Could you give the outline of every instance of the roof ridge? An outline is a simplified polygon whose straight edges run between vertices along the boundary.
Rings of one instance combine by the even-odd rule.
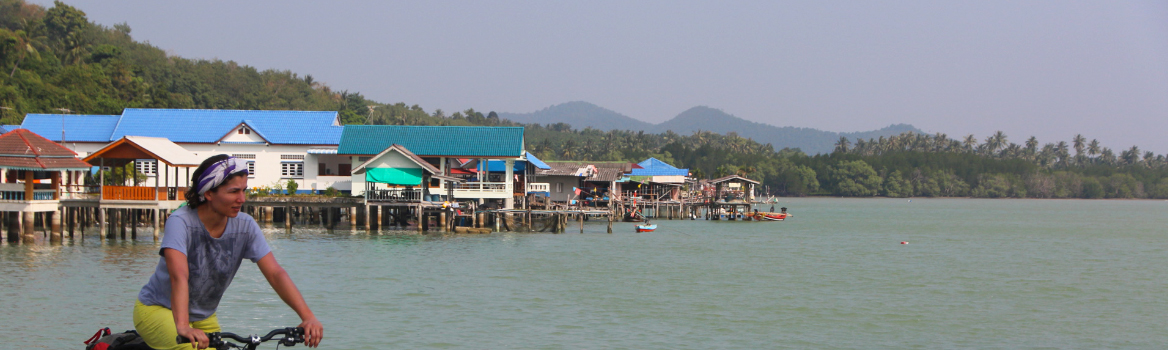
[[[34,148],[31,144],[26,137],[23,136],[24,132],[18,132],[16,135],[21,139],[28,148],[28,151],[25,152],[32,151],[34,155],[38,157],[40,156],[39,152],[33,149]],[[17,129],[20,130],[25,130],[23,129]]]
[[[124,114],[126,109],[130,109],[128,108],[124,108],[123,110],[123,114],[118,116],[117,121],[117,122],[111,132],[107,137],[109,140],[107,141],[113,142],[113,135],[117,134],[122,122],[124,118]]]

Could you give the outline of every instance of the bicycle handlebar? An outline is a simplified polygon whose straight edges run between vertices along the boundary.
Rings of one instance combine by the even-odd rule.
[[[293,346],[297,343],[304,343],[304,329],[299,327],[289,327],[270,331],[267,335],[260,337],[257,334],[246,337],[227,332],[216,332],[206,333],[209,340],[208,348],[220,349],[241,348],[237,345],[226,341],[223,339],[231,339],[245,344],[245,349],[253,349],[261,343],[273,340],[277,340],[279,345],[289,346]],[[176,336],[177,343],[181,344],[190,342],[190,340],[181,336]],[[284,336],[279,338],[276,336]]]

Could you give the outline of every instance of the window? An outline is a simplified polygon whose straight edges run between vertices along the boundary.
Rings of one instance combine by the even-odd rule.
[[[281,155],[281,160],[304,160],[306,156],[302,155],[294,154],[290,155],[286,154],[285,155]]]
[[[563,191],[563,184],[561,183],[556,183],[556,192],[558,193],[562,193]]]
[[[339,164],[338,167],[338,175],[341,176],[351,176],[351,164]]]
[[[245,127],[240,127],[242,128],[238,129],[238,134],[251,134],[251,132],[249,128]]]
[[[152,160],[137,160],[135,165],[136,167],[136,171],[140,174],[151,176],[155,175],[156,169],[156,161]]]
[[[303,178],[303,162],[281,162],[281,177],[288,178]]]
[[[249,161],[247,162],[248,172],[248,177],[250,178],[254,178],[255,176],[255,161]]]
[[[231,156],[235,158],[244,159],[252,159],[252,160],[256,159],[256,158],[255,154],[232,154]]]

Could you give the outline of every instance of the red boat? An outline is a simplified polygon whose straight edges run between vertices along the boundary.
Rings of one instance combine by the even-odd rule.
[[[769,212],[755,212],[754,216],[754,220],[759,221],[783,221],[792,215],[787,212],[787,208],[783,207],[779,213]]]

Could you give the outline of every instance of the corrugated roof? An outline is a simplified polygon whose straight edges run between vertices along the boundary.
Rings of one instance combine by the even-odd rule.
[[[443,126],[402,126],[380,125],[346,125],[343,131],[338,149],[338,154],[349,155],[368,155],[377,154],[392,144],[401,144],[416,154],[422,156],[472,157],[500,157],[517,158],[523,156],[523,139],[524,129],[520,127]]]
[[[709,183],[714,184],[731,181],[736,181],[734,180],[745,182],[756,184],[760,184],[760,182],[753,180],[737,175],[729,175],[716,179],[710,180]]]
[[[0,126],[0,134],[19,129],[22,127],[20,125],[4,125]]]
[[[193,143],[215,143],[244,122],[272,144],[294,144],[327,145],[339,144],[342,128],[338,123],[336,111],[243,110],[169,109],[148,109],[128,108],[123,111],[120,121],[107,140],[115,140],[127,135],[158,137],[166,138],[174,142]]]
[[[64,125],[66,142],[110,142],[112,133],[119,121],[120,115],[95,115],[27,114],[20,127],[34,132],[52,141],[60,142],[62,127]]]
[[[539,159],[533,154],[529,152],[525,152],[526,159],[534,166],[538,169],[550,169],[550,166],[545,163]]]
[[[364,172],[367,165],[371,164],[390,152],[396,152],[406,157],[431,174],[439,174],[442,172],[436,167],[435,167],[403,146],[396,144],[394,144],[384,150],[352,170],[353,174],[359,174]]]
[[[640,169],[632,169],[631,175],[636,176],[688,176],[689,172],[688,169],[680,169],[653,157],[641,162],[637,164],[642,168]]]
[[[119,147],[133,147],[149,154],[171,166],[184,167],[198,167],[203,160],[192,153],[165,138],[155,137],[133,136],[126,136],[110,144],[97,151],[91,153],[85,160],[93,160],[104,157],[105,153],[113,150]]]
[[[76,153],[64,147],[26,129],[17,129],[0,135],[0,167],[13,169],[60,170],[87,170],[92,166],[76,158]]]
[[[620,169],[604,168],[598,168],[596,173],[584,179],[586,181],[596,181],[611,182],[620,180],[623,176],[624,173]]]

